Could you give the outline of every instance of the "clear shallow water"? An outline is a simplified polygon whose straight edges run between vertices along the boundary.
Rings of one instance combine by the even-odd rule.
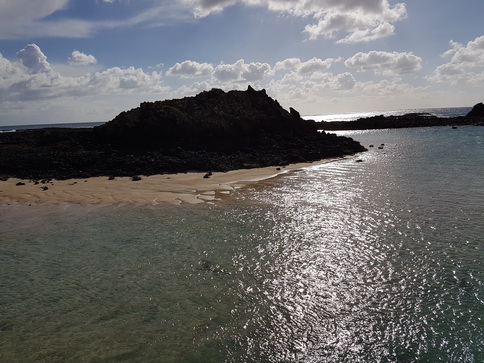
[[[249,186],[234,197],[216,205],[97,208],[70,207],[61,211],[55,208],[4,207],[0,212],[0,361],[22,361],[231,362],[479,362],[484,360],[484,269],[483,265],[484,219],[484,128],[463,127],[345,132],[366,145],[374,144],[370,151],[354,158],[316,166]]]

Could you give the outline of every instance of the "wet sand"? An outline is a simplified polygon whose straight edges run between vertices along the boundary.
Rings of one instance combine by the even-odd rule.
[[[249,183],[256,182],[313,165],[333,161],[331,160],[324,160],[316,163],[310,163],[292,164],[285,167],[271,167],[235,170],[223,173],[215,172],[207,178],[205,173],[192,172],[188,173],[141,176],[141,180],[136,181],[128,177],[119,177],[111,180],[107,177],[94,177],[85,179],[53,180],[37,184],[31,181],[11,178],[6,181],[0,181],[0,205],[18,204],[29,205],[57,205],[68,204],[91,205],[112,205],[135,204],[141,205],[165,203],[179,204],[184,203],[196,204],[218,200]]]

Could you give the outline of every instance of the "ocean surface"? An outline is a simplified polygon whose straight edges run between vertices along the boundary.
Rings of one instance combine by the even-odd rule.
[[[447,108],[427,108],[407,109],[403,109],[384,111],[362,112],[354,112],[334,114],[313,115],[307,116],[303,116],[303,118],[318,121],[352,121],[361,118],[370,117],[378,115],[391,116],[398,116],[413,113],[427,113],[435,116],[444,118],[464,116],[471,111],[472,107],[451,107]]]
[[[99,207],[70,206],[66,207],[4,206],[0,207],[0,362],[444,362],[483,362],[484,354],[484,127],[444,127],[340,132],[358,140],[370,150],[348,159],[317,165],[248,186],[214,204]]]
[[[84,122],[80,123],[65,123],[45,124],[23,125],[0,125],[0,133],[5,132],[15,132],[19,130],[37,129],[42,128],[90,128],[104,124],[106,122]]]

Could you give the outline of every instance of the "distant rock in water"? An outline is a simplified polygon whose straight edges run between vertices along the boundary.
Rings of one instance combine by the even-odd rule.
[[[472,110],[468,113],[466,117],[484,117],[484,105],[482,102],[473,106]]]
[[[352,121],[333,121],[329,122],[321,121],[316,123],[318,129],[327,131],[334,130],[358,130],[381,129],[407,128],[416,127],[452,126],[453,127],[467,125],[484,126],[484,104],[478,103],[466,116],[446,117],[440,117],[427,113],[410,113],[402,115],[390,115],[388,116],[380,115],[362,118]]]

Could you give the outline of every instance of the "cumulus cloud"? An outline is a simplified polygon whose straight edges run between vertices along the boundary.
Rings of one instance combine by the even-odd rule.
[[[330,92],[340,93],[348,91],[354,88],[357,82],[351,73],[347,72],[339,74],[334,74],[329,71],[332,64],[341,60],[330,58],[326,59],[314,58],[302,62],[299,58],[288,58],[275,64],[274,68],[276,75],[280,75],[280,78],[275,77],[271,80],[269,88],[274,95],[284,103],[294,104],[294,100],[309,105],[318,103],[318,99]]]
[[[213,74],[214,78],[221,82],[241,82],[245,81],[252,82],[263,80],[264,76],[271,74],[272,69],[270,65],[266,63],[253,62],[253,63],[246,64],[244,60],[242,59],[233,64],[221,64],[215,67]]]
[[[370,71],[377,74],[390,75],[400,75],[417,72],[422,69],[422,59],[412,53],[402,52],[393,52],[371,51],[367,53],[360,52],[347,59],[344,63],[348,68],[355,68],[361,71]]]
[[[85,65],[96,64],[97,60],[93,55],[89,55],[76,50],[75,51],[74,50],[69,58],[69,64],[74,65]]]
[[[27,69],[31,74],[36,74],[44,72],[52,72],[52,69],[47,61],[47,58],[36,44],[28,44],[24,49],[20,50],[17,54],[22,63]]]
[[[19,61],[11,61],[0,55],[0,102],[14,102],[44,100],[69,96],[80,96],[100,94],[104,95],[130,93],[156,93],[167,89],[162,84],[162,75],[156,72],[148,73],[139,68],[130,67],[125,69],[114,67],[93,74],[89,73],[78,77],[66,77],[53,70],[45,55],[37,45],[30,44],[17,53]]]
[[[369,41],[389,36],[393,34],[395,30],[394,23],[407,17],[405,4],[401,3],[391,6],[387,0],[367,0],[363,1],[347,0],[226,0],[182,0],[192,11],[196,17],[205,17],[212,13],[220,12],[225,8],[239,3],[249,6],[266,6],[270,11],[284,12],[294,16],[307,18],[311,17],[316,20],[316,24],[308,24],[305,29],[311,39],[315,39],[321,36],[328,38],[338,38],[337,43],[353,43]]]
[[[363,7],[348,11],[343,10],[337,7],[330,8],[321,12],[318,16],[315,16],[318,20],[317,24],[307,25],[304,30],[309,34],[310,39],[315,39],[321,36],[328,38],[335,38],[345,34],[345,36],[337,40],[338,43],[355,43],[369,41],[390,36],[394,33],[395,28],[392,24],[406,17],[406,9],[404,4],[398,4],[391,8],[387,1],[381,1],[381,11],[375,12],[367,8]]]
[[[276,63],[275,70],[279,70],[290,71],[298,73],[302,75],[309,75],[315,72],[325,72],[329,70],[331,66],[336,60],[332,58],[328,58],[324,60],[319,58],[314,58],[307,61],[303,62],[298,58],[289,58],[282,61]]]
[[[165,73],[169,76],[178,76],[184,78],[194,78],[206,76],[210,75],[213,72],[214,68],[211,64],[207,63],[200,63],[188,60],[180,63],[177,63],[172,67]]]
[[[349,90],[354,88],[357,82],[356,81],[352,74],[348,72],[344,72],[346,73],[339,74],[335,77],[333,79],[333,84],[332,89],[343,90]]]
[[[484,82],[484,36],[480,36],[464,45],[453,41],[449,43],[451,48],[442,55],[444,57],[450,57],[449,62],[439,66],[428,79],[435,82],[444,82],[454,84],[459,83],[480,84]]]

